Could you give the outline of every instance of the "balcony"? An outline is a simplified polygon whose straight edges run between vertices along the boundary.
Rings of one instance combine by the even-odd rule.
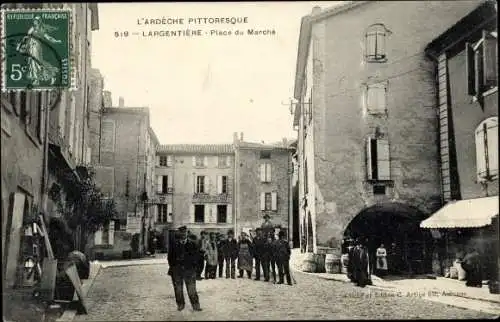
[[[229,203],[230,199],[228,194],[223,194],[213,195],[206,193],[194,193],[192,199],[193,197],[193,203]]]
[[[173,194],[174,190],[174,188],[172,187],[170,187],[165,190],[157,191],[156,195],[157,194],[158,195]]]

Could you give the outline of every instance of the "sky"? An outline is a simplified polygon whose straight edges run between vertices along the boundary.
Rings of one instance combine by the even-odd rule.
[[[111,91],[114,106],[118,106],[118,97],[124,97],[125,107],[149,107],[151,125],[161,144],[211,144],[231,143],[234,132],[243,132],[245,141],[262,142],[275,142],[285,138],[296,138],[289,109],[289,103],[293,95],[297,50],[301,18],[310,13],[314,6],[326,8],[336,5],[339,1],[303,2],[289,2],[179,3],[99,3],[99,29],[92,33],[92,67],[99,69],[104,78],[105,90]],[[201,18],[206,17],[247,17],[247,24],[189,24],[189,18]],[[150,31],[183,30],[201,30],[203,36],[181,37],[144,37]],[[183,24],[145,25],[143,19],[183,19]],[[275,35],[247,35],[247,28],[262,30],[275,30]],[[232,31],[233,35],[210,35],[211,30]],[[233,34],[236,30],[245,31],[240,37]],[[115,37],[115,33],[122,34],[127,31],[130,35]]]

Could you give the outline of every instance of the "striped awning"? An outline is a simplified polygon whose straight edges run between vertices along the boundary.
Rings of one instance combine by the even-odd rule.
[[[487,226],[492,224],[492,219],[499,214],[499,196],[494,196],[492,197],[478,198],[465,200],[453,201],[447,204],[427,219],[421,222],[420,227],[423,228],[477,228]]]

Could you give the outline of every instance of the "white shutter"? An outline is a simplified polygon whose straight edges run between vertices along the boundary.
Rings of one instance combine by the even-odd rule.
[[[261,164],[260,166],[260,170],[261,182],[265,182],[266,180],[266,164]]]
[[[172,188],[173,184],[173,179],[172,175],[168,175],[167,178],[167,186],[169,189]]]
[[[197,193],[197,178],[196,174],[193,174],[193,193]]]
[[[230,156],[226,156],[226,166],[229,167],[230,167],[231,163],[231,157]]]
[[[271,163],[268,163],[266,166],[267,170],[266,168],[266,182],[271,182],[272,180],[272,173],[271,171],[272,167]]]
[[[190,206],[190,223],[194,223],[195,221],[195,206],[196,205],[192,204]]]
[[[484,133],[483,124],[480,124],[480,125],[476,131],[475,135],[476,151],[476,164],[477,178],[480,182],[486,173],[486,154],[484,142]]]
[[[159,209],[160,205],[158,204],[156,204],[153,208],[153,222],[157,223],[159,221],[158,218]]]
[[[376,99],[376,90],[373,86],[369,86],[367,87],[366,102],[367,109],[368,111],[372,111],[375,109]]]
[[[167,207],[167,221],[168,223],[172,223],[173,221],[172,204],[168,204]]]
[[[163,179],[161,175],[159,176],[157,176],[157,191],[158,193],[162,193],[162,181]]]
[[[95,245],[101,245],[102,243],[102,229],[97,230],[94,234],[94,241]]]
[[[377,142],[377,162],[378,178],[376,179],[383,180],[390,180],[390,149],[388,140],[378,139]]]
[[[204,192],[208,194],[210,194],[212,192],[211,185],[211,181],[209,176],[207,175],[205,176],[204,177],[204,184],[205,188],[204,186],[205,191]]]
[[[211,222],[211,218],[212,208],[210,204],[205,204],[204,207],[204,223],[209,223]]]
[[[260,199],[260,209],[261,211],[265,210],[265,193],[263,192],[261,192]]]
[[[204,156],[203,161],[203,166],[206,167],[208,166],[208,157],[206,156]]]
[[[232,209],[232,204],[228,204],[227,207],[227,223],[230,224],[232,223],[233,216]]]
[[[213,204],[211,208],[212,208],[211,219],[210,223],[217,223],[217,204]]]
[[[217,178],[217,194],[222,194],[222,188],[223,182],[222,178],[223,178],[222,176],[218,175]]]
[[[112,219],[109,223],[108,238],[108,244],[113,245],[114,243],[114,237],[115,227],[115,223]]]
[[[372,167],[371,148],[371,143],[372,139],[371,138],[367,138],[366,143],[366,160],[367,174],[367,178],[368,180],[372,180],[373,179],[372,174],[373,170]]]
[[[487,140],[488,158],[489,174],[492,176],[498,176],[498,119],[491,119],[491,122],[487,126]]]
[[[272,209],[273,211],[277,211],[278,207],[277,209],[277,192],[272,192],[271,197],[272,195]]]
[[[385,112],[386,108],[386,89],[384,85],[383,84],[379,84],[377,90],[377,105],[378,111],[383,112]]]
[[[168,155],[167,158],[167,166],[170,167],[171,167],[173,163],[173,159],[172,155]]]
[[[156,166],[160,166],[160,156],[158,155],[156,155]]]
[[[196,167],[196,156],[193,156],[192,159],[192,163],[193,167]]]

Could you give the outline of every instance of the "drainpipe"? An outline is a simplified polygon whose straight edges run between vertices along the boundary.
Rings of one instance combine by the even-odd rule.
[[[85,125],[86,115],[88,112],[88,105],[87,98],[88,100],[87,85],[87,71],[88,73],[87,67],[88,45],[88,4],[82,4],[84,13],[85,25],[84,23],[85,29],[85,49],[82,56],[84,57],[83,62],[84,66],[83,67],[82,75],[83,81],[82,80],[83,100],[83,107],[84,105],[82,116],[82,152],[81,156],[84,164],[86,160],[84,159],[86,154],[85,143]]]

